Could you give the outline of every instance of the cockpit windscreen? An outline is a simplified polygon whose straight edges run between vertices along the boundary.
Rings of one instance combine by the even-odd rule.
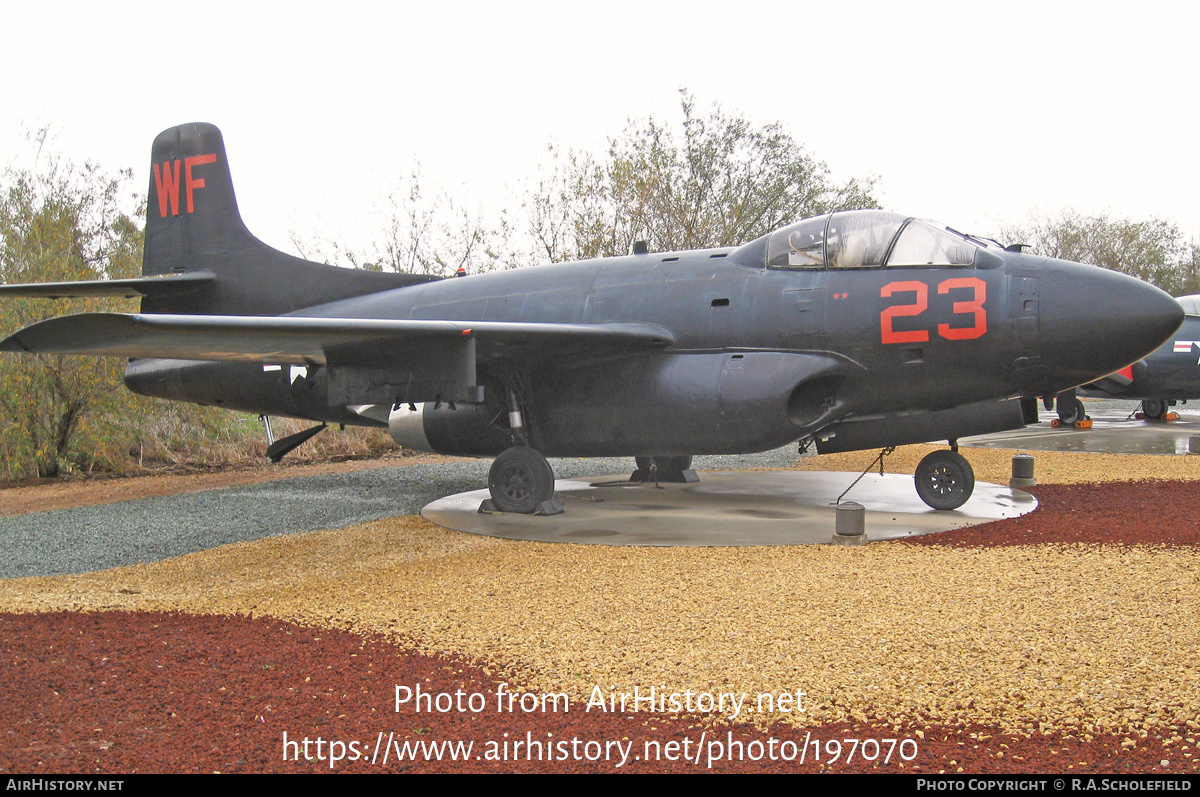
[[[976,250],[981,244],[940,225],[885,211],[844,211],[801,221],[777,231],[771,236],[768,246],[767,261],[769,267],[785,269],[828,268],[860,268],[886,266],[969,266],[973,264]]]

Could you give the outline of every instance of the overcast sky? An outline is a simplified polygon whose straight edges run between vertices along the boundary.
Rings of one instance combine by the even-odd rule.
[[[182,122],[209,121],[223,129],[244,220],[259,237],[284,249],[292,227],[334,238],[417,161],[430,180],[495,207],[513,204],[553,141],[566,148],[599,150],[634,117],[678,118],[678,88],[687,86],[701,105],[717,102],[760,123],[778,121],[839,179],[876,175],[885,207],[985,233],[1036,208],[1171,219],[1191,235],[1200,235],[1200,164],[1196,153],[1199,10],[1196,4],[1010,3],[662,3],[644,0],[630,3],[323,3],[28,3],[5,6],[0,56],[4,87],[0,112],[0,162],[19,152],[21,127],[53,126],[62,152],[115,169],[133,167],[139,190],[146,190],[150,142],[159,131]]]

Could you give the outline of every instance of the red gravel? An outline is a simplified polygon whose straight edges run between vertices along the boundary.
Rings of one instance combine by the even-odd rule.
[[[1127,545],[1195,546],[1200,543],[1200,482],[1164,481],[1121,482],[1101,484],[1041,485],[1026,489],[1037,497],[1040,506],[1033,512],[1023,516],[920,537],[906,538],[905,543],[959,547],[986,547],[1056,543],[1097,543]]]
[[[569,712],[548,714],[394,711],[394,685],[420,685],[428,692],[496,694],[497,680],[478,667],[418,654],[344,632],[301,628],[277,620],[139,613],[0,615],[0,656],[5,665],[0,685],[0,773],[258,772],[330,772],[328,761],[285,761],[283,739],[322,741],[357,742],[365,760],[339,762],[332,771],[678,772],[705,771],[708,741],[729,742],[728,732],[703,716],[648,719],[648,715],[587,713],[577,704]],[[1101,736],[1088,740],[1058,733],[1025,737],[999,734],[987,726],[899,728],[839,725],[806,730],[735,731],[733,738],[762,760],[717,763],[715,771],[872,771],[1002,773],[1200,773],[1200,767],[1176,748],[1168,756],[1161,736],[1138,739],[1135,748],[1122,747],[1123,736]],[[1200,540],[1200,485],[1181,481],[1036,487],[1040,508],[1027,516],[906,541],[910,544],[966,546],[1061,543],[1196,545]],[[572,751],[571,742],[632,740],[635,755],[648,743],[680,742],[677,753],[695,753],[697,740],[706,739],[700,761],[632,761],[618,770],[610,761],[475,760],[488,743],[524,741],[528,732],[535,741],[557,743],[551,752]],[[915,738],[917,756],[902,762],[897,747],[890,763],[838,760],[813,763],[813,740]],[[397,742],[472,741],[472,761],[369,762],[379,735]],[[806,750],[806,762],[769,759],[771,738],[777,755]]]
[[[430,692],[495,694],[499,683],[478,667],[404,651],[385,643],[367,641],[346,632],[307,629],[274,620],[147,613],[65,613],[0,616],[7,675],[0,687],[0,771],[7,773],[262,772],[328,772],[329,761],[283,761],[283,740],[310,739],[310,752],[317,754],[316,740],[358,741],[368,759],[380,733],[399,742],[473,741],[475,758],[489,741],[523,740],[528,731],[538,741],[632,740],[634,753],[642,753],[645,743],[679,743],[679,752],[701,750],[701,761],[632,761],[620,769],[605,761],[471,761],[339,762],[332,772],[705,772],[711,742],[729,744],[728,728],[715,728],[703,717],[672,719],[645,715],[585,713],[580,706],[558,714],[436,713],[394,712],[394,685],[420,685]],[[985,726],[950,728],[893,729],[859,725],[826,726],[805,731],[779,727],[769,732],[733,731],[748,760],[714,765],[713,771],[955,772],[988,773],[1038,772],[1107,773],[1200,771],[1200,767],[1179,760],[1160,768],[1161,739],[1144,739],[1132,750],[1121,749],[1121,737],[1101,737],[1089,742],[1056,734],[1028,738],[999,734]],[[891,762],[813,763],[813,740],[819,740],[826,761],[831,739],[908,738],[916,744],[894,749]],[[794,756],[807,745],[807,762],[770,760],[771,738],[777,755]]]

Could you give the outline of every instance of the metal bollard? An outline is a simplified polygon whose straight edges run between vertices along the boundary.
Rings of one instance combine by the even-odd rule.
[[[834,545],[861,545],[867,542],[865,531],[865,508],[857,502],[849,501],[835,505],[835,532],[831,541]]]
[[[1009,484],[1010,488],[1021,488],[1034,486],[1038,483],[1034,477],[1034,468],[1035,458],[1028,454],[1020,453],[1013,456],[1012,461],[1012,476]]]

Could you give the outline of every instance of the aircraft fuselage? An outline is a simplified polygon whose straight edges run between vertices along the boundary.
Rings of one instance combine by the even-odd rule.
[[[1095,307],[1112,288],[1129,289],[1130,278],[1069,262],[981,250],[972,266],[797,269],[765,268],[753,244],[741,248],[648,254],[557,264],[426,283],[315,306],[293,315],[336,318],[409,319],[558,323],[651,323],[667,328],[676,340],[669,349],[619,357],[582,358],[572,363],[529,361],[516,373],[504,363],[478,363],[487,405],[428,410],[427,432],[449,429],[450,448],[462,453],[495,454],[505,446],[502,433],[492,439],[484,429],[504,407],[505,382],[516,376],[527,388],[522,401],[535,447],[551,456],[648,455],[748,452],[787,444],[838,420],[942,409],[1001,397],[1042,395],[1120,367],[1122,354],[1086,334],[1096,326]],[[137,392],[268,414],[296,416],[326,422],[383,425],[328,400],[328,374],[318,366],[299,378],[290,367],[267,371],[255,364],[136,361],[126,381]],[[1077,362],[1081,340],[1093,362],[1066,374],[1057,364],[1067,352]],[[433,415],[479,416],[470,433]],[[1056,314],[1047,337],[1043,315],[1048,302]]]

